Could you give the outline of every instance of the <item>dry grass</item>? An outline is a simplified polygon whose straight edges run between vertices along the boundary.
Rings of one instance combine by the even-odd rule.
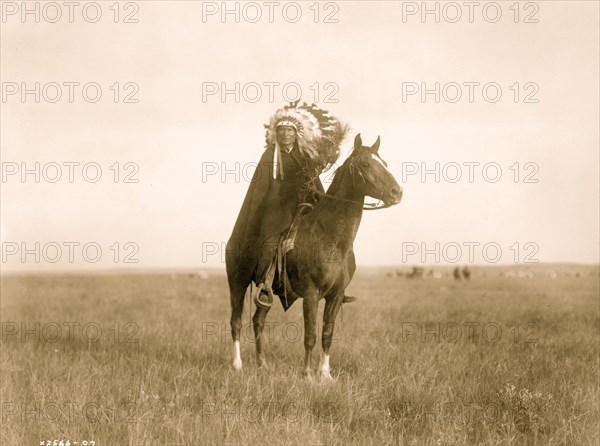
[[[250,329],[242,343],[243,373],[231,369],[231,340],[228,332],[229,306],[225,277],[214,274],[206,281],[185,274],[57,276],[45,275],[2,278],[2,326],[1,375],[2,423],[0,440],[3,445],[39,444],[43,440],[95,441],[95,445],[140,444],[540,444],[599,444],[598,344],[600,331],[598,269],[578,277],[519,279],[477,275],[469,282],[455,282],[449,278],[412,281],[386,276],[383,271],[359,274],[348,291],[360,300],[343,308],[332,351],[333,384],[302,379],[302,307],[297,302],[286,315],[278,306],[270,314],[272,341],[267,344],[268,371],[256,369]],[[89,323],[98,323],[102,330],[99,342],[90,343],[80,328]],[[56,325],[62,325],[62,338],[56,342]],[[97,330],[90,325],[86,335],[95,339]],[[78,323],[68,340],[67,324]],[[22,322],[38,333],[24,334]],[[249,314],[245,311],[244,323],[249,324]]]

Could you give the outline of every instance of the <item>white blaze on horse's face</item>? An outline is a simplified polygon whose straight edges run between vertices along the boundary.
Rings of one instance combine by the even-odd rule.
[[[387,172],[389,172],[388,168],[386,166],[383,161],[377,154],[373,153],[372,152],[371,156],[374,160],[378,162]]]
[[[393,204],[397,204],[400,200],[402,196],[402,189],[400,185],[398,185],[393,175],[387,167],[385,162],[379,156],[377,152],[371,152],[371,158],[376,161],[383,167],[385,174],[380,173],[380,177],[378,180],[383,182],[382,186],[388,183],[389,189],[384,196],[378,197],[373,197],[376,198],[383,199],[385,203],[389,205]],[[384,186],[387,188],[388,186]]]

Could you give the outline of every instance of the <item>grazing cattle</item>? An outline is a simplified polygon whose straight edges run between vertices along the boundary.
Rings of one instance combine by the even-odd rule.
[[[455,280],[461,280],[461,272],[459,267],[455,267],[453,271],[453,276]]]
[[[462,275],[465,280],[470,280],[471,276],[471,272],[467,266],[465,266],[462,270]]]

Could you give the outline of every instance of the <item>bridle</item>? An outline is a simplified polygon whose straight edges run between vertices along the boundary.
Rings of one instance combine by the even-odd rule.
[[[383,202],[383,198],[384,192],[383,188],[376,184],[375,180],[371,178],[356,164],[355,160],[350,160],[347,168],[352,176],[352,180],[353,186],[356,186],[356,181],[357,175],[363,182],[368,183],[375,187],[380,193],[378,198],[376,203],[366,203],[359,201],[340,198],[334,196],[318,190],[314,187],[314,182],[315,178],[312,179],[309,184],[309,190],[313,193],[321,197],[330,199],[337,201],[363,205],[363,210],[375,210],[384,209],[389,207],[392,205],[384,203],[380,205],[378,204]],[[387,163],[376,154],[383,164],[383,165],[387,167]]]

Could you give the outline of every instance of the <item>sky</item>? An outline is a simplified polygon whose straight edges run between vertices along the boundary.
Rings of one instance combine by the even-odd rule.
[[[0,137],[2,167],[0,217],[2,228],[2,271],[223,267],[223,251],[249,184],[253,167],[264,150],[264,122],[290,98],[314,102],[351,126],[353,134],[343,146],[343,157],[348,156],[356,133],[369,145],[381,136],[380,154],[405,191],[402,202],[393,208],[365,213],[354,245],[358,265],[461,264],[502,264],[540,262],[599,263],[599,7],[597,2],[521,2],[517,11],[511,2],[499,2],[499,11],[483,1],[470,18],[465,3],[428,2],[426,7],[439,10],[439,24],[434,14],[421,15],[421,2],[379,2],[277,3],[271,19],[265,2],[227,4],[240,13],[221,16],[221,2],[121,2],[117,18],[111,2],[100,2],[101,17],[94,8],[69,10],[39,2],[39,24],[34,13],[22,16],[21,2],[3,2],[0,50],[2,91]],[[326,188],[332,176],[323,175]]]

